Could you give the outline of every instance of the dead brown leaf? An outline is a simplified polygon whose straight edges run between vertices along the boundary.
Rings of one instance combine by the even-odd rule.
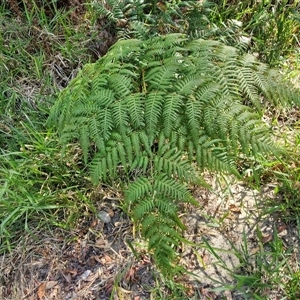
[[[230,204],[229,206],[229,210],[234,213],[239,213],[237,214],[241,213],[241,208],[238,206],[234,204]]]
[[[125,276],[125,281],[128,282],[132,282],[136,281],[135,276],[136,271],[136,267],[134,267],[132,266],[128,271],[126,275]]]
[[[38,286],[37,295],[38,299],[41,300],[44,298],[46,289],[46,282],[42,282],[44,283],[40,284],[39,288]]]
[[[224,291],[224,295],[226,298],[226,300],[232,300],[232,298],[233,300],[231,291],[227,290],[229,291]]]
[[[108,213],[110,217],[113,217],[114,215],[114,211],[110,208],[108,208]]]
[[[49,299],[60,299],[57,297],[59,297],[58,295],[60,294],[61,288],[59,285],[55,285],[53,289],[52,289],[50,294],[49,295]]]
[[[58,281],[48,281],[46,284],[45,290],[46,289],[47,290],[52,288],[57,285]]]
[[[187,283],[186,282],[185,287],[187,290],[186,289],[186,294],[190,297],[194,296],[195,293],[193,285],[189,283]]]
[[[261,240],[262,243],[266,243],[272,240],[273,238],[272,234],[268,234],[266,235],[262,235]]]
[[[91,228],[93,228],[97,226],[98,222],[98,220],[94,219],[96,220],[93,220],[91,224]]]
[[[108,243],[102,238],[100,238],[96,240],[93,246],[97,247],[98,248],[106,248]]]
[[[277,228],[277,232],[280,233],[289,228],[288,227],[288,226],[284,223],[282,223],[278,225]]]
[[[260,249],[259,247],[255,247],[257,248],[253,248],[250,252],[251,255],[253,255],[257,253]]]
[[[216,294],[215,293],[210,291],[210,289],[202,287],[200,290],[200,293],[204,296],[205,296],[207,300],[216,300],[217,298]]]

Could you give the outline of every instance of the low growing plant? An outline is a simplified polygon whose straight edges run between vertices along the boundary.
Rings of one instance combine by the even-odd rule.
[[[148,249],[165,275],[179,270],[175,266],[177,245],[184,241],[182,233],[186,226],[179,217],[178,212],[182,203],[190,203],[197,205],[190,192],[190,184],[207,185],[199,174],[206,169],[216,172],[225,172],[240,176],[235,162],[243,157],[277,152],[277,147],[273,144],[269,128],[261,120],[264,100],[268,100],[274,104],[295,102],[299,101],[299,95],[280,79],[279,74],[256,60],[252,55],[240,53],[237,49],[212,40],[190,40],[187,36],[180,34],[172,34],[144,40],[125,40],[117,42],[106,55],[94,64],[87,64],[73,81],[59,95],[49,117],[48,124],[57,126],[61,144],[65,147],[71,142],[79,141],[82,149],[85,163],[89,165],[91,176],[95,184],[106,182],[121,181],[123,186],[125,206],[135,223],[139,224],[142,236],[148,241]]]

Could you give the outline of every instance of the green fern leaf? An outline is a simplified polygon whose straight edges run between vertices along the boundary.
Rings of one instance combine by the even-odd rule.
[[[124,101],[118,101],[114,103],[112,107],[112,112],[114,123],[115,125],[122,134],[123,135],[125,135],[128,130],[129,122],[129,117],[127,111],[127,107]]]
[[[151,140],[155,138],[153,137],[157,134],[159,120],[162,113],[162,109],[164,98],[163,100],[163,95],[165,95],[161,92],[151,92],[146,96],[145,111],[145,117],[146,131]]]
[[[173,179],[163,174],[155,178],[154,183],[154,190],[158,193],[167,197],[170,197],[174,199],[189,202],[190,197],[191,197],[186,187],[183,185],[177,182]]]
[[[128,77],[124,75],[118,74],[112,74],[108,79],[109,85],[112,90],[120,97],[123,97],[131,94],[132,90],[132,86],[131,79]]]
[[[139,177],[136,181],[130,184],[127,189],[125,195],[125,200],[129,206],[129,204],[134,204],[137,200],[142,198],[146,196],[152,191],[152,187],[151,183],[148,178],[143,177]]]
[[[144,109],[145,111],[144,104],[144,98],[145,96],[141,93],[136,93],[138,94],[133,94],[128,96],[125,100],[130,117],[130,120],[132,124],[133,124],[135,128],[140,129],[144,127],[145,126]]]
[[[201,39],[193,40],[182,34],[163,35],[146,40],[122,40],[113,45],[108,53],[94,64],[87,64],[69,84],[67,88],[59,93],[57,101],[51,110],[48,122],[49,126],[57,125],[61,145],[66,148],[69,143],[78,141],[81,146],[85,163],[89,164],[92,179],[95,184],[121,181],[124,191],[125,205],[136,224],[140,225],[141,233],[148,242],[148,247],[158,265],[165,273],[172,268],[176,254],[176,246],[184,240],[180,232],[186,229],[177,214],[180,203],[187,202],[197,205],[188,188],[191,183],[201,185],[209,188],[199,174],[203,170],[228,173],[240,176],[237,170],[237,163],[242,155],[259,157],[268,153],[277,154],[269,129],[260,119],[266,101],[276,104],[300,104],[299,90],[290,88],[277,71],[272,71],[249,54],[241,54],[240,50],[225,45],[218,41]],[[114,14],[118,15],[121,3],[117,0],[110,0],[109,4],[114,8]]]
[[[180,95],[172,94],[170,95],[166,95],[163,107],[163,116],[162,114],[163,122],[163,130],[166,137],[170,136],[172,130],[178,128],[178,124],[179,125],[176,121],[178,120],[179,113],[182,103],[182,98]]]
[[[144,215],[149,213],[153,211],[155,207],[155,203],[153,199],[151,198],[149,199],[144,199],[140,204],[135,207],[134,212],[134,218],[136,221],[137,222],[141,220],[144,216]]]

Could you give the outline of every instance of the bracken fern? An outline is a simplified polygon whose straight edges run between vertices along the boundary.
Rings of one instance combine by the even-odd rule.
[[[51,112],[48,122],[57,126],[63,146],[78,139],[82,147],[84,159],[89,166],[94,183],[116,180],[122,176],[124,187],[125,206],[135,222],[140,225],[140,229],[156,262],[165,274],[170,271],[176,257],[176,246],[184,240],[181,233],[186,228],[178,216],[179,204],[185,202],[196,204],[189,191],[189,184],[205,185],[199,171],[206,169],[239,175],[236,166],[236,160],[240,153],[254,155],[275,150],[268,128],[261,120],[264,101],[287,103],[298,100],[298,94],[287,87],[277,72],[272,71],[249,54],[240,54],[239,50],[212,40],[190,40],[183,34],[171,34],[146,40],[125,40],[117,42],[104,57],[94,64],[88,64],[59,96]]]

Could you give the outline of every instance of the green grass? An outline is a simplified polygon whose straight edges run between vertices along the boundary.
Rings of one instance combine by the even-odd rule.
[[[94,205],[88,196],[92,186],[78,156],[79,148],[75,145],[69,145],[63,161],[58,151],[56,135],[44,126],[49,108],[55,99],[56,92],[67,85],[69,81],[84,64],[96,58],[90,46],[103,42],[103,38],[99,37],[100,20],[105,12],[106,17],[112,12],[106,23],[106,29],[118,32],[120,37],[142,37],[172,32],[187,32],[194,36],[213,37],[223,40],[231,44],[236,44],[242,35],[252,36],[251,52],[256,51],[261,59],[275,65],[283,62],[291,69],[290,76],[297,78],[299,74],[299,18],[299,6],[278,1],[273,4],[269,1],[256,1],[251,7],[244,1],[218,1],[217,7],[210,3],[199,4],[194,1],[172,1],[166,6],[136,5],[122,6],[123,11],[113,11],[109,8],[105,11],[98,6],[88,5],[86,11],[77,22],[72,19],[71,11],[64,9],[58,9],[54,0],[50,10],[46,11],[32,0],[25,5],[22,15],[17,18],[5,5],[0,5],[0,206],[0,254],[12,250],[19,242],[24,232],[33,233],[37,230],[51,230],[54,225],[68,229],[75,225],[85,212],[92,214],[95,210]],[[269,243],[259,243],[257,252],[251,253],[245,236],[241,250],[232,245],[233,251],[240,261],[240,267],[232,272],[235,282],[231,289],[240,292],[245,299],[268,299],[267,293],[272,288],[285,299],[299,299],[300,266],[291,247],[285,247],[275,228],[273,238]],[[300,163],[299,156],[300,134],[296,123],[292,130],[295,136],[292,144],[285,140],[284,145],[289,149],[289,155],[280,161],[275,159],[258,166],[253,162],[249,162],[249,167],[256,172],[246,181],[257,189],[264,182],[276,182],[277,187],[275,191],[279,197],[275,200],[269,200],[263,208],[264,215],[277,214],[286,222],[298,229],[298,237],[300,236],[299,201]],[[186,287],[180,283],[158,280],[157,287],[153,292],[159,299],[189,299]],[[227,268],[217,251],[206,242],[205,248],[211,252],[223,267]],[[230,287],[220,285],[219,290],[224,290]],[[235,19],[243,23],[232,22],[228,19]],[[279,138],[285,139],[283,132]]]
[[[252,43],[251,48],[252,52],[257,52],[262,60],[272,65],[277,65],[282,62],[284,56],[292,55],[296,47],[300,47],[298,38],[300,30],[300,8],[297,1],[291,2],[287,0],[282,1],[278,0],[274,1],[267,0],[261,1],[247,1],[223,0],[221,1],[213,1],[217,3],[209,17],[218,25],[226,23],[227,20],[234,19],[242,22],[244,34],[252,37]]]
[[[28,118],[11,128],[11,133],[6,135],[8,145],[2,145],[0,155],[0,172],[1,176],[0,201],[0,238],[1,244],[0,253],[11,249],[18,236],[22,236],[22,232],[30,232],[34,228],[42,228],[47,225],[54,225],[67,228],[74,225],[85,209],[93,210],[93,205],[87,201],[86,193],[89,185],[84,176],[84,171],[76,160],[75,153],[69,152],[67,161],[62,161],[57,150],[57,141],[52,133],[36,121],[37,115],[34,123]],[[12,144],[16,148],[12,151]]]
[[[1,3],[0,10],[0,78],[1,82],[0,95],[0,178],[1,183],[0,194],[0,239],[1,243],[0,254],[14,247],[24,232],[31,232],[32,228],[42,228],[53,225],[69,228],[74,225],[84,210],[93,209],[93,205],[88,201],[86,195],[89,184],[84,178],[84,172],[74,158],[76,154],[70,150],[67,161],[62,161],[57,150],[57,141],[54,133],[44,126],[48,111],[48,107],[52,104],[55,93],[67,83],[81,66],[92,60],[92,54],[88,48],[88,42],[92,41],[96,31],[89,23],[81,26],[74,24],[70,17],[70,11],[58,10],[54,0],[47,10],[44,5],[38,5],[33,1],[27,1],[21,10],[22,14],[18,18]],[[83,27],[88,25],[89,35]]]
[[[52,1],[51,10],[46,12],[43,6],[37,6],[33,0],[25,2],[33,4],[28,7],[25,3],[23,13],[18,19],[1,5],[0,26],[0,75],[1,83],[0,94],[1,100],[0,109],[0,113],[11,114],[15,115],[15,111],[21,107],[24,103],[28,103],[33,106],[39,101],[43,101],[46,96],[54,95],[57,89],[64,87],[68,82],[85,63],[90,62],[93,58],[93,54],[90,48],[90,44],[97,41],[97,24],[92,24],[82,15],[83,20],[78,20],[79,24],[71,20],[71,11],[58,10],[56,7],[56,1]]]

